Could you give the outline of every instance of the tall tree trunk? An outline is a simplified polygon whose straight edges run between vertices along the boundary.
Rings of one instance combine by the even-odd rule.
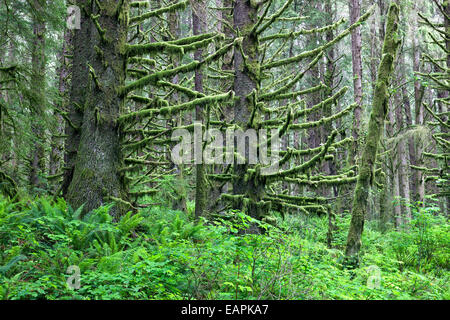
[[[216,6],[219,8],[223,8],[216,13],[217,18],[221,20],[217,24],[217,31],[223,33],[227,42],[231,41],[234,39],[232,27],[233,25],[233,0],[216,0]],[[221,182],[209,181],[210,185],[210,188],[207,193],[208,200],[207,205],[207,209],[209,212],[220,211],[221,202],[219,201],[221,194],[226,193],[231,189],[231,182]],[[220,115],[220,120],[226,123],[232,123],[234,116],[233,102],[225,102],[221,107],[222,111]],[[221,69],[225,71],[233,71],[233,59],[234,53],[232,48],[226,53],[224,54]],[[221,81],[220,85],[223,91],[229,91],[233,89],[233,78],[229,78]],[[219,174],[225,172],[228,165],[214,164],[213,169],[215,174]],[[226,139],[224,139],[223,144],[226,148]]]
[[[103,7],[94,6],[91,19],[95,20],[96,30],[90,34],[92,62],[89,66],[90,80],[85,103],[81,137],[73,177],[69,187],[67,197],[71,205],[77,208],[84,204],[84,211],[89,211],[114,200],[117,204],[110,213],[116,218],[129,209],[125,202],[127,198],[127,191],[123,175],[120,170],[123,166],[120,144],[120,133],[117,121],[120,113],[123,109],[124,99],[117,94],[119,88],[125,83],[126,58],[123,54],[122,48],[127,40],[127,31],[128,19],[127,15],[128,5],[128,0],[106,0],[98,3]],[[89,38],[85,39],[89,43]]]
[[[245,0],[236,0],[234,8],[234,28],[239,31],[243,38],[241,48],[234,49],[234,69],[235,73],[234,84],[234,90],[236,97],[234,116],[235,123],[244,131],[248,130],[248,125],[253,109],[248,97],[253,90],[256,90],[259,85],[258,63],[258,42],[256,36],[251,31],[257,20],[257,7],[251,6],[251,1]],[[233,182],[233,193],[236,195],[247,195],[251,200],[245,209],[251,215],[256,218],[262,218],[262,209],[259,204],[264,194],[264,186],[256,177],[252,179],[246,179],[246,174],[249,167],[249,163],[241,164],[235,163],[234,168],[234,173],[236,177]],[[235,209],[244,209],[244,202],[239,200],[234,203]],[[246,148],[245,156],[246,162],[249,160],[248,153]],[[243,53],[248,61],[244,62]],[[258,65],[258,67],[253,66]]]
[[[175,167],[176,178],[179,182],[179,185],[172,201],[172,209],[187,212],[187,207],[186,203],[187,199],[187,191],[184,184],[184,172],[185,168],[184,164],[178,164],[180,165],[173,164],[174,169]],[[170,36],[171,34],[170,40],[175,40],[179,38],[180,34],[179,19],[179,15],[177,11],[171,11],[167,13],[167,17],[169,28]],[[179,66],[181,58],[178,52],[171,54],[171,62],[175,68],[176,67]],[[174,92],[172,96],[173,104],[179,104],[180,102],[178,93]],[[169,148],[168,146],[164,148],[167,153],[167,161],[172,163],[170,155]],[[183,125],[183,117],[178,115],[176,121],[179,126]],[[179,83],[179,75],[177,74],[172,78],[172,83],[177,84]],[[189,111],[189,115],[187,118],[189,122],[185,124],[191,124],[192,116]],[[166,120],[166,128],[169,129],[170,127],[169,123]],[[177,2],[177,0],[172,0],[170,4],[173,4]]]
[[[415,126],[422,126],[424,123],[424,109],[423,104],[424,88],[417,78],[414,83],[415,116]],[[420,72],[420,66],[421,50],[419,44],[418,37],[416,34],[418,24],[417,19],[417,13],[419,4],[415,3],[413,12],[414,16],[414,20],[412,24],[413,44],[413,72]],[[414,170],[413,180],[415,179],[414,184],[413,197],[415,201],[423,202],[424,200],[425,187],[424,175],[422,171]],[[423,141],[422,141],[421,137],[416,135],[415,142],[415,153],[413,165],[422,166]]]
[[[447,35],[445,43],[446,47],[446,53],[447,51],[446,58],[446,64],[447,70],[450,70],[450,14],[450,5],[449,1],[443,1],[443,7],[445,14],[446,15],[443,15],[445,31]],[[446,206],[447,218],[450,211],[450,194],[447,194],[446,199]],[[444,103],[442,105],[443,112],[448,112],[449,108],[447,107],[449,106]],[[442,93],[443,97],[448,98],[450,93],[447,91]],[[443,120],[447,122],[448,124],[449,119],[450,119],[447,113],[447,117],[446,115]],[[448,129],[446,128],[442,131],[448,133]]]
[[[83,110],[86,105],[86,101],[89,84],[89,71],[88,64],[91,61],[93,52],[92,48],[91,39],[92,35],[95,31],[91,19],[87,14],[91,11],[87,6],[89,2],[88,0],[79,0],[75,3],[81,8],[86,8],[86,10],[81,10],[80,25],[81,29],[72,31],[72,39],[73,47],[72,52],[71,85],[69,95],[69,100],[66,112],[67,122],[65,129],[65,136],[66,134],[64,161],[65,167],[62,186],[62,193],[63,197],[67,198],[69,186],[72,181],[73,177],[78,150],[81,137],[81,128],[83,121]]]
[[[399,130],[403,129],[404,125],[408,126],[407,120],[403,120],[410,118],[410,104],[406,84],[406,76],[404,51],[399,56],[399,67],[401,86],[402,84],[401,93],[401,99],[399,105],[397,105],[396,114],[397,125]],[[400,164],[399,171],[400,187],[403,191],[403,196],[408,202],[411,198],[410,192],[409,165],[408,160],[409,154],[406,149],[406,147],[410,141],[402,138],[399,142],[398,147],[398,152]],[[405,218],[406,222],[411,220],[411,207],[408,205],[404,206]],[[407,18],[404,15],[403,20]]]
[[[392,189],[393,201],[393,206],[394,213],[395,223],[397,227],[401,226],[403,222],[402,218],[402,214],[400,202],[401,195],[400,195],[399,172],[399,163],[398,146],[393,145],[393,149],[390,155],[389,161],[390,161],[390,179]],[[389,138],[392,139],[395,137],[394,131],[394,127],[395,121],[394,114],[391,107],[388,113],[388,118],[389,122],[386,129]]]
[[[354,110],[354,119],[352,131],[352,135],[354,140],[353,146],[351,150],[350,164],[353,165],[358,154],[359,136],[362,108],[362,64],[361,51],[362,47],[361,38],[361,29],[358,25],[351,33],[352,68],[353,72],[354,99],[358,106]],[[360,17],[361,9],[360,0],[349,0],[350,24],[354,24]]]
[[[325,100],[333,95],[334,80],[336,71],[335,58],[335,49],[333,45],[328,51],[326,63],[326,72],[324,76],[324,83],[327,87],[325,90]],[[335,228],[335,214],[331,211],[331,205],[328,214],[328,221],[329,219],[327,238],[327,244],[330,249],[332,247],[333,237],[333,232]],[[336,175],[337,173],[335,159],[331,161],[325,161],[322,169],[326,175]],[[327,20],[327,24],[332,25],[334,18],[334,14],[331,2],[331,0],[325,2],[324,10],[328,18]],[[322,137],[327,137],[331,134],[333,127],[331,122],[323,125]],[[332,110],[333,104],[329,104],[323,109],[323,117],[330,117],[332,114]],[[333,30],[326,31],[325,38],[328,43],[334,39]],[[329,186],[325,185],[323,188],[323,193],[325,197],[329,197],[330,193]],[[337,186],[332,186],[334,197],[338,197],[338,190]]]
[[[34,136],[33,145],[30,158],[30,186],[43,188],[43,184],[39,176],[43,174],[45,169],[45,158],[44,152],[45,137],[44,126],[45,107],[45,68],[46,64],[45,49],[45,34],[46,28],[43,15],[46,9],[46,1],[33,0],[32,5],[33,13],[33,35],[34,37],[32,47],[32,69],[31,82],[35,87],[32,89],[31,100],[32,117],[36,120],[32,122],[32,131]]]
[[[206,168],[202,158],[202,163],[195,166],[196,172],[195,214],[196,218],[204,215],[206,206],[207,189],[206,172]],[[204,33],[206,30],[206,2],[203,0],[194,0],[192,8],[193,34],[198,35]],[[195,74],[195,90],[199,92],[203,92],[203,73],[201,69],[196,69]],[[195,120],[205,125],[204,120],[204,111],[202,106],[196,106],[195,111]],[[194,54],[194,59],[198,61],[202,60],[202,49],[198,49]],[[203,155],[203,142],[201,142],[200,151]]]
[[[378,73],[375,94],[373,98],[372,110],[370,116],[368,132],[360,163],[359,173],[354,195],[352,210],[352,217],[347,240],[346,250],[345,254],[349,262],[357,262],[361,244],[361,238],[364,226],[364,222],[367,209],[367,202],[371,185],[374,183],[375,177],[374,172],[379,143],[384,127],[384,121],[388,112],[388,92],[390,80],[394,67],[393,67],[400,41],[397,34],[399,18],[399,8],[395,3],[391,3],[389,9],[386,27],[386,35],[384,41],[382,53],[382,59],[378,69]]]
[[[72,38],[72,32],[69,30],[65,30],[63,40],[63,47],[59,59],[61,64],[59,70],[59,101],[58,105],[59,111],[55,111],[54,117],[56,118],[57,124],[56,130],[53,133],[52,139],[50,160],[49,169],[50,176],[59,174],[62,168],[62,163],[64,156],[64,141],[62,140],[65,129],[65,124],[64,119],[61,115],[60,112],[66,113],[70,80],[70,66],[71,62],[68,56],[72,54],[73,49]]]

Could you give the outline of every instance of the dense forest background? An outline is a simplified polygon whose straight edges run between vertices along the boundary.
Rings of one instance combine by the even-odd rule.
[[[309,1],[297,0],[75,0],[0,0],[0,297],[4,299],[449,299],[450,236],[448,218],[450,204],[449,135],[450,6],[446,0]],[[244,148],[227,148],[243,142]]]

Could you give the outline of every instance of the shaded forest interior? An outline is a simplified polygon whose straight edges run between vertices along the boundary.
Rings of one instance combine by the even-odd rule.
[[[449,96],[450,76],[450,6],[447,0],[331,0],[315,1],[293,0],[0,0],[0,298],[10,299],[449,299],[450,233],[448,219],[450,204]],[[82,284],[74,289],[67,281],[67,270],[74,267],[82,274]]]

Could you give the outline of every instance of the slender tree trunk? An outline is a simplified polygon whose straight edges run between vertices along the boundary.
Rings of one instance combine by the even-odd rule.
[[[172,202],[172,209],[187,212],[187,207],[186,203],[187,197],[187,191],[184,185],[185,178],[184,177],[184,172],[185,168],[184,164],[178,164],[180,165],[173,164],[178,181],[180,182],[176,192],[175,197]],[[167,13],[167,17],[169,26],[169,31],[171,36],[170,40],[175,40],[179,38],[180,34],[179,19],[179,15],[177,11],[172,11]],[[180,64],[181,56],[177,53],[173,53],[171,56],[171,62],[175,68]],[[174,104],[180,103],[179,95],[174,91],[172,100]],[[183,117],[177,115],[176,121],[179,126],[183,125]],[[179,75],[177,74],[172,78],[172,83],[178,84],[179,80]],[[165,150],[167,153],[167,161],[172,162],[170,155],[169,148],[165,146]],[[192,122],[192,116],[190,111],[188,116],[189,122]],[[176,0],[171,0],[171,5],[177,2]],[[169,129],[169,124],[170,123],[166,122],[166,128]]]
[[[202,160],[202,164],[196,164],[196,182],[195,205],[195,214],[196,218],[204,215],[206,206],[207,196],[206,168]],[[203,0],[194,0],[192,9],[193,32],[195,36],[203,33],[206,31],[206,2]],[[203,73],[201,69],[196,69],[195,74],[195,90],[199,92],[203,92]],[[205,125],[204,120],[205,120],[203,106],[196,106],[195,113],[195,120]],[[198,61],[202,60],[202,49],[198,49],[194,54],[194,59]],[[203,153],[203,143],[201,143],[200,151]]]
[[[376,80],[377,66],[379,64],[378,45],[379,41],[379,37],[377,36],[376,27],[376,16],[372,18],[372,22],[370,26],[370,78],[372,86],[372,96],[374,92]]]
[[[394,204],[393,205],[395,221],[397,228],[403,224],[401,207],[400,202],[401,194],[400,196],[399,171],[399,161],[398,146],[394,145],[391,153],[390,154],[390,160],[391,164],[390,169],[390,179],[393,195]],[[388,113],[388,118],[389,122],[386,129],[389,138],[395,138],[394,129],[395,120],[394,115],[391,107]]]
[[[399,60],[400,70],[399,68],[400,76],[400,80],[402,83],[400,104],[397,107],[396,111],[396,115],[397,125],[399,129],[403,129],[404,125],[408,126],[408,122],[403,119],[408,119],[408,114],[410,111],[410,103],[406,86],[406,80],[405,59],[403,51],[400,55]],[[409,171],[410,173],[408,160],[409,154],[406,149],[407,145],[409,144],[409,140],[404,139],[400,139],[398,146],[398,154],[400,158],[400,165],[399,169],[400,185],[403,192],[403,196],[408,202],[411,198],[410,190]],[[404,217],[406,221],[410,221],[412,216],[411,215],[411,207],[408,205],[404,206],[405,217]],[[404,19],[406,18],[404,15]]]
[[[322,80],[323,73],[323,64],[320,60],[316,65],[311,68],[309,72],[310,76],[308,86],[315,86],[319,84]],[[323,140],[321,137],[321,127],[315,127],[317,128],[312,128],[307,131],[308,138],[307,139],[309,148],[315,148],[319,146]],[[317,91],[308,95],[308,97],[306,100],[308,108],[318,104],[322,101],[321,91]],[[323,41],[322,33],[317,34],[313,34],[306,39],[307,43],[307,46],[314,46],[318,43]],[[307,116],[307,121],[318,121],[322,116],[323,110],[318,110],[311,113]],[[312,10],[323,12],[322,3],[318,2],[310,3]],[[312,29],[318,27],[318,23],[316,21],[312,21],[312,23],[308,23],[308,27]]]
[[[226,41],[231,41],[234,39],[232,27],[233,27],[233,0],[216,0],[216,6],[224,8],[224,9],[217,13],[218,18],[222,19],[217,25],[218,31],[224,34]],[[210,181],[212,182],[211,187],[208,191],[208,212],[216,211],[220,211],[218,205],[220,205],[219,199],[222,193],[227,193],[231,188],[231,182],[225,182],[227,183]],[[234,116],[234,107],[232,102],[226,102],[221,107],[222,111],[220,117],[220,119],[226,123],[232,123]],[[232,48],[223,57],[221,69],[225,71],[233,71],[233,59],[234,53]],[[229,78],[221,81],[220,85],[221,85],[223,91],[229,91],[233,89],[233,79]],[[219,174],[225,172],[227,165],[220,165],[216,164],[214,167],[214,173]],[[226,139],[223,140],[224,149],[226,145]]]
[[[345,254],[350,261],[356,259],[353,263],[358,261],[358,256],[361,245],[361,238],[364,226],[364,222],[367,209],[367,202],[369,195],[369,190],[375,179],[374,172],[379,143],[384,127],[384,121],[388,112],[388,91],[390,80],[394,67],[393,67],[400,41],[397,34],[399,18],[399,8],[395,3],[391,3],[388,14],[386,29],[386,35],[384,41],[382,53],[382,59],[378,71],[376,87],[369,124],[368,132],[360,163],[360,168],[357,183],[355,190],[352,209],[352,217],[347,240],[346,250]]]
[[[34,137],[30,160],[30,185],[34,187],[43,187],[43,182],[39,176],[43,174],[45,170],[45,156],[44,154],[45,134],[43,125],[46,106],[45,105],[45,68],[46,64],[45,49],[45,34],[46,28],[43,14],[46,9],[46,1],[33,0],[32,7],[34,13],[33,18],[33,34],[34,38],[32,48],[32,70],[31,81],[33,86],[35,86],[32,90],[31,100],[32,116],[36,119],[32,123],[32,130]]]
[[[328,51],[326,65],[326,72],[324,76],[324,82],[327,87],[325,91],[325,99],[331,97],[333,94],[334,81],[336,69],[335,61],[335,49],[334,46]],[[328,213],[328,217],[329,225],[328,223],[327,244],[331,249],[333,241],[333,232],[335,228],[335,215],[330,206]],[[335,159],[331,161],[325,161],[323,168],[326,175],[336,175],[337,173]],[[324,9],[327,16],[327,24],[332,24],[334,19],[334,13],[332,7],[331,0],[326,1]],[[332,122],[323,125],[323,136],[328,137],[332,131]],[[333,103],[325,107],[323,111],[323,116],[328,117],[332,115],[332,111]],[[332,29],[325,34],[326,41],[330,43],[334,37]],[[325,184],[323,192],[324,196],[329,197],[331,190]],[[337,186],[332,186],[334,197],[338,197],[338,190]]]
[[[358,154],[359,136],[362,108],[362,64],[361,51],[362,47],[361,36],[361,29],[358,25],[351,33],[352,68],[353,72],[354,99],[358,106],[354,110],[354,119],[352,131],[352,135],[354,140],[353,146],[351,150],[350,164],[353,165]],[[354,24],[360,17],[361,9],[360,0],[349,0],[350,24]]]
[[[71,84],[67,109],[67,122],[65,128],[66,139],[65,144],[64,165],[65,167],[62,186],[62,193],[63,197],[67,198],[68,190],[73,177],[78,150],[81,137],[81,128],[83,120],[83,110],[86,105],[86,101],[89,84],[89,71],[88,64],[92,59],[93,49],[92,51],[91,37],[94,32],[92,23],[85,10],[81,10],[80,25],[81,29],[72,31],[72,39],[73,47],[72,51]],[[87,8],[88,0],[79,0],[75,3],[81,8],[83,7]],[[90,13],[90,8],[86,10]]]
[[[59,59],[61,63],[59,70],[59,103],[58,107],[61,111],[66,113],[70,80],[70,66],[71,62],[68,56],[72,54],[72,33],[69,29],[64,31],[63,46]],[[62,140],[65,129],[65,123],[63,117],[55,110],[55,116],[57,123],[57,128],[53,133],[49,169],[49,175],[58,175],[62,168],[62,164],[64,156],[64,141]]]
[[[445,42],[447,55],[446,53],[446,64],[447,70],[450,70],[450,14],[450,5],[449,1],[443,1],[443,7],[445,14],[443,18],[444,20],[444,25],[447,36]],[[450,194],[447,194],[446,199],[446,209],[447,215],[446,214],[447,218],[450,211]],[[443,103],[442,106],[443,112],[448,112],[449,109],[447,105]],[[448,97],[450,93],[447,91],[442,93],[445,98],[449,98]],[[450,118],[449,117],[447,113],[447,116],[445,116],[443,120],[447,122],[447,124]],[[442,131],[448,133],[448,129],[446,128]],[[450,139],[446,139],[447,141]]]
[[[393,185],[390,181],[391,175],[385,174],[382,179],[383,187],[380,193],[379,206],[379,217],[378,215],[380,231],[384,233],[387,229],[390,219],[390,205],[393,201],[390,201],[390,187]],[[384,156],[382,160],[383,164],[383,172],[387,172],[388,167],[387,163],[389,160],[389,156]]]
[[[415,126],[422,126],[424,123],[424,109],[422,103],[423,103],[424,89],[419,80],[417,78],[414,83],[415,116]],[[417,19],[417,12],[419,4],[415,3],[413,12],[415,17],[412,24],[413,44],[413,72],[420,72],[420,66],[421,50],[416,32],[418,24]],[[413,176],[415,190],[413,190],[413,199],[422,203],[423,203],[425,190],[424,175],[422,171],[414,170],[416,172]],[[416,135],[415,142],[415,154],[414,158],[415,162],[414,165],[418,166],[422,166],[423,158],[422,160],[423,146],[423,142],[421,138]]]
[[[379,35],[380,39],[384,39],[385,37],[385,27],[386,11],[385,0],[378,0],[378,4],[380,12],[380,18],[379,31]]]

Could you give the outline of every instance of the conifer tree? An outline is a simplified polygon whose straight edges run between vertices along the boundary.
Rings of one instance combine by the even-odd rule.
[[[437,49],[438,55],[424,53],[424,61],[432,66],[433,72],[427,73],[417,73],[418,76],[422,77],[424,82],[429,83],[428,89],[435,89],[438,93],[431,106],[424,102],[423,105],[427,113],[431,116],[431,120],[426,124],[430,127],[432,139],[435,141],[437,148],[436,152],[423,152],[423,155],[431,165],[430,160],[434,160],[439,165],[435,167],[425,166],[412,166],[412,168],[421,172],[426,176],[425,180],[436,182],[439,188],[439,192],[432,196],[446,200],[446,212],[450,207],[450,165],[449,114],[448,110],[449,100],[450,79],[449,75],[450,71],[450,6],[448,1],[434,1],[434,4],[443,19],[442,23],[437,23],[432,21],[422,13],[418,13],[422,23],[429,29],[428,34],[434,47]]]
[[[218,37],[212,34],[201,34],[191,38],[179,39],[164,28],[145,31],[142,27],[149,19],[162,20],[164,15],[186,7],[187,0],[149,10],[147,1],[111,1],[103,3],[95,1],[91,9],[88,2],[79,1],[77,5],[82,9],[82,29],[75,32],[75,44],[72,101],[67,119],[70,125],[68,145],[74,150],[66,156],[69,162],[67,198],[75,208],[85,204],[85,212],[111,201],[118,203],[112,214],[117,216],[135,207],[138,198],[156,192],[154,188],[142,188],[164,174],[169,174],[163,154],[169,153],[167,149],[157,147],[169,144],[172,127],[162,126],[183,110],[192,109],[197,101],[171,106],[169,97],[174,91],[201,96],[199,103],[203,104],[211,98],[178,84],[163,80],[172,79],[183,72],[193,71],[207,61],[203,61],[182,65],[167,65],[165,59],[174,54],[182,55],[208,44]],[[87,88],[77,78],[90,76]],[[151,94],[137,95],[136,91],[145,92],[151,90]],[[70,169],[70,162],[75,159],[74,169]],[[222,99],[229,98],[229,93],[218,97]],[[136,103],[135,108],[130,109],[130,102]],[[99,106],[95,101],[103,101]],[[215,59],[212,55],[206,59]]]
[[[84,105],[82,106],[83,116],[81,127],[81,134],[75,162],[73,176],[68,189],[67,198],[70,204],[77,208],[83,205],[86,211],[97,208],[109,200],[127,198],[127,189],[124,178],[119,169],[122,165],[120,146],[120,135],[118,121],[121,112],[124,108],[124,101],[123,96],[116,94],[125,81],[126,63],[124,48],[127,40],[128,26],[128,15],[129,1],[114,0],[94,1],[91,7],[90,1],[80,3],[80,9],[85,10],[90,22],[90,38],[85,34],[81,36],[89,45],[87,49],[89,58],[85,63],[89,71],[89,78]],[[120,201],[117,206],[110,213],[116,217],[126,210]]]
[[[366,13],[355,23],[325,43],[313,49],[288,58],[279,58],[286,43],[304,35],[326,32],[338,28],[344,21],[339,21],[327,26],[315,29],[301,29],[295,32],[286,32],[274,33],[272,28],[275,21],[301,21],[304,17],[283,15],[293,3],[287,0],[279,9],[274,9],[275,3],[271,1],[267,3],[241,0],[234,3],[234,28],[239,41],[234,52],[234,89],[236,97],[234,107],[234,122],[227,125],[244,132],[249,129],[275,129],[276,135],[281,136],[326,125],[352,112],[356,105],[352,104],[337,113],[323,117],[315,121],[302,121],[302,118],[316,111],[327,108],[343,97],[348,88],[343,88],[330,95],[325,94],[325,99],[306,109],[304,95],[320,92],[329,92],[330,87],[323,83],[312,87],[304,87],[299,90],[293,90],[308,71],[321,61],[325,51],[347,35],[370,15],[370,11]],[[316,187],[344,184],[356,181],[355,171],[342,172],[331,175],[311,175],[312,168],[317,167],[324,161],[333,159],[332,152],[337,148],[351,142],[351,138],[336,142],[337,130],[332,130],[320,146],[304,150],[290,148],[280,152],[281,157],[277,163],[281,169],[285,163],[290,163],[289,168],[274,172],[264,173],[274,163],[268,164],[261,163],[253,164],[249,163],[249,148],[235,158],[232,172],[208,175],[212,179],[232,182],[234,192],[222,194],[222,200],[228,201],[232,208],[244,210],[254,217],[260,219],[265,218],[271,208],[283,212],[288,209],[295,209],[307,214],[314,212],[328,214],[327,198],[312,196],[303,196],[284,194],[280,189],[282,182]],[[301,72],[293,74],[288,71],[290,67],[297,64],[302,64]],[[258,149],[268,147],[273,137],[269,136],[267,145],[261,142],[257,144]],[[295,102],[284,104],[278,102],[295,98]],[[241,164],[235,159],[239,156],[247,160]],[[297,161],[307,155],[309,160],[302,162]],[[297,118],[299,123],[293,123]]]

